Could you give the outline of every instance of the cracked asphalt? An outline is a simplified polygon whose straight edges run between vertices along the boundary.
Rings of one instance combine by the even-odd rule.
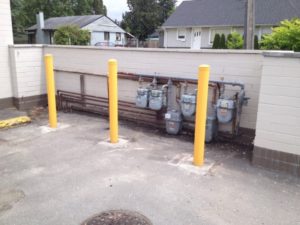
[[[0,225],[78,225],[91,216],[103,211],[119,209],[137,211],[151,220],[154,225],[182,225],[249,224],[295,225],[300,224],[300,179],[284,174],[253,167],[247,150],[228,144],[217,143],[206,145],[206,164],[201,168],[196,168],[191,164],[193,147],[192,139],[184,136],[169,136],[157,130],[120,122],[121,143],[113,146],[108,143],[108,123],[106,119],[88,115],[59,113],[60,128],[56,130],[48,129],[46,115],[41,115],[28,125],[0,131]]]

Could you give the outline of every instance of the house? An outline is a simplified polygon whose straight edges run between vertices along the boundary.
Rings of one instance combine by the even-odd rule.
[[[38,44],[53,44],[53,37],[55,30],[62,26],[71,25],[76,25],[85,30],[89,30],[91,34],[90,44],[100,46],[125,46],[127,43],[127,36],[133,36],[129,34],[116,24],[109,18],[103,15],[95,15],[77,16],[55,17],[44,20],[44,14],[41,12],[37,14],[37,24],[34,25],[26,29],[28,36],[28,42],[31,44],[35,43]]]
[[[164,33],[164,48],[189,48],[194,49],[211,48],[216,33],[227,35],[232,32],[235,31],[243,35],[246,15],[246,0],[194,0],[190,1],[184,1],[167,20],[162,26]],[[255,6],[256,22],[256,28],[255,33],[259,39],[265,34],[271,33],[271,28],[279,24],[282,20],[296,17],[300,17],[300,0],[256,0]]]

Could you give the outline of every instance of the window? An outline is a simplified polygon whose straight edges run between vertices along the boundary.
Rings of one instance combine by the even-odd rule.
[[[177,40],[184,41],[185,41],[186,37],[186,29],[178,29],[177,32]]]
[[[121,33],[116,33],[116,41],[121,41]]]
[[[232,28],[230,27],[225,28],[227,27],[223,28],[219,28],[211,29],[210,32],[210,44],[213,44],[214,39],[216,34],[219,34],[221,36],[223,33],[226,37],[232,32]]]
[[[108,32],[104,32],[104,39],[105,41],[109,41],[110,39],[110,33]]]

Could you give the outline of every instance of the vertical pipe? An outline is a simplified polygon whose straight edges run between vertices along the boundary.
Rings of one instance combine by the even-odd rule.
[[[57,128],[57,116],[56,105],[55,86],[54,72],[53,65],[53,56],[49,54],[48,54],[44,56],[46,74],[47,88],[48,104],[49,120],[49,124],[51,128]]]
[[[80,92],[81,94],[82,106],[86,107],[84,106],[86,106],[85,101],[85,96],[86,92],[85,87],[85,77],[82,73],[80,76]]]
[[[110,59],[108,63],[108,67],[109,67],[108,71],[109,85],[109,110],[110,130],[110,139],[111,143],[117,143],[118,141],[118,91],[117,70],[117,61],[113,59]]]
[[[210,70],[210,66],[208,65],[201,65],[200,67],[199,65],[198,80],[197,98],[196,113],[195,135],[194,138],[194,165],[197,166],[202,166],[204,163],[204,156],[205,138],[206,124],[207,110],[208,94],[209,80]]]

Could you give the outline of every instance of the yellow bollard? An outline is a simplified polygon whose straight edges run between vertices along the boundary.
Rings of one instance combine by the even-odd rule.
[[[54,73],[53,64],[53,56],[49,54],[46,54],[44,58],[45,63],[46,77],[47,86],[48,104],[49,120],[49,124],[51,128],[57,128],[57,117],[56,104],[55,85]]]
[[[197,98],[196,113],[195,126],[194,149],[194,165],[197,166],[202,166],[204,163],[204,156],[205,140],[206,122],[207,112],[208,90],[209,83],[210,67],[209,65],[201,65],[200,67],[199,65],[198,82]]]
[[[118,141],[118,88],[117,65],[117,61],[114,59],[110,59],[108,63],[109,71],[108,70],[109,81],[108,79],[109,85],[109,112],[110,132],[110,139],[111,143],[117,143]]]

